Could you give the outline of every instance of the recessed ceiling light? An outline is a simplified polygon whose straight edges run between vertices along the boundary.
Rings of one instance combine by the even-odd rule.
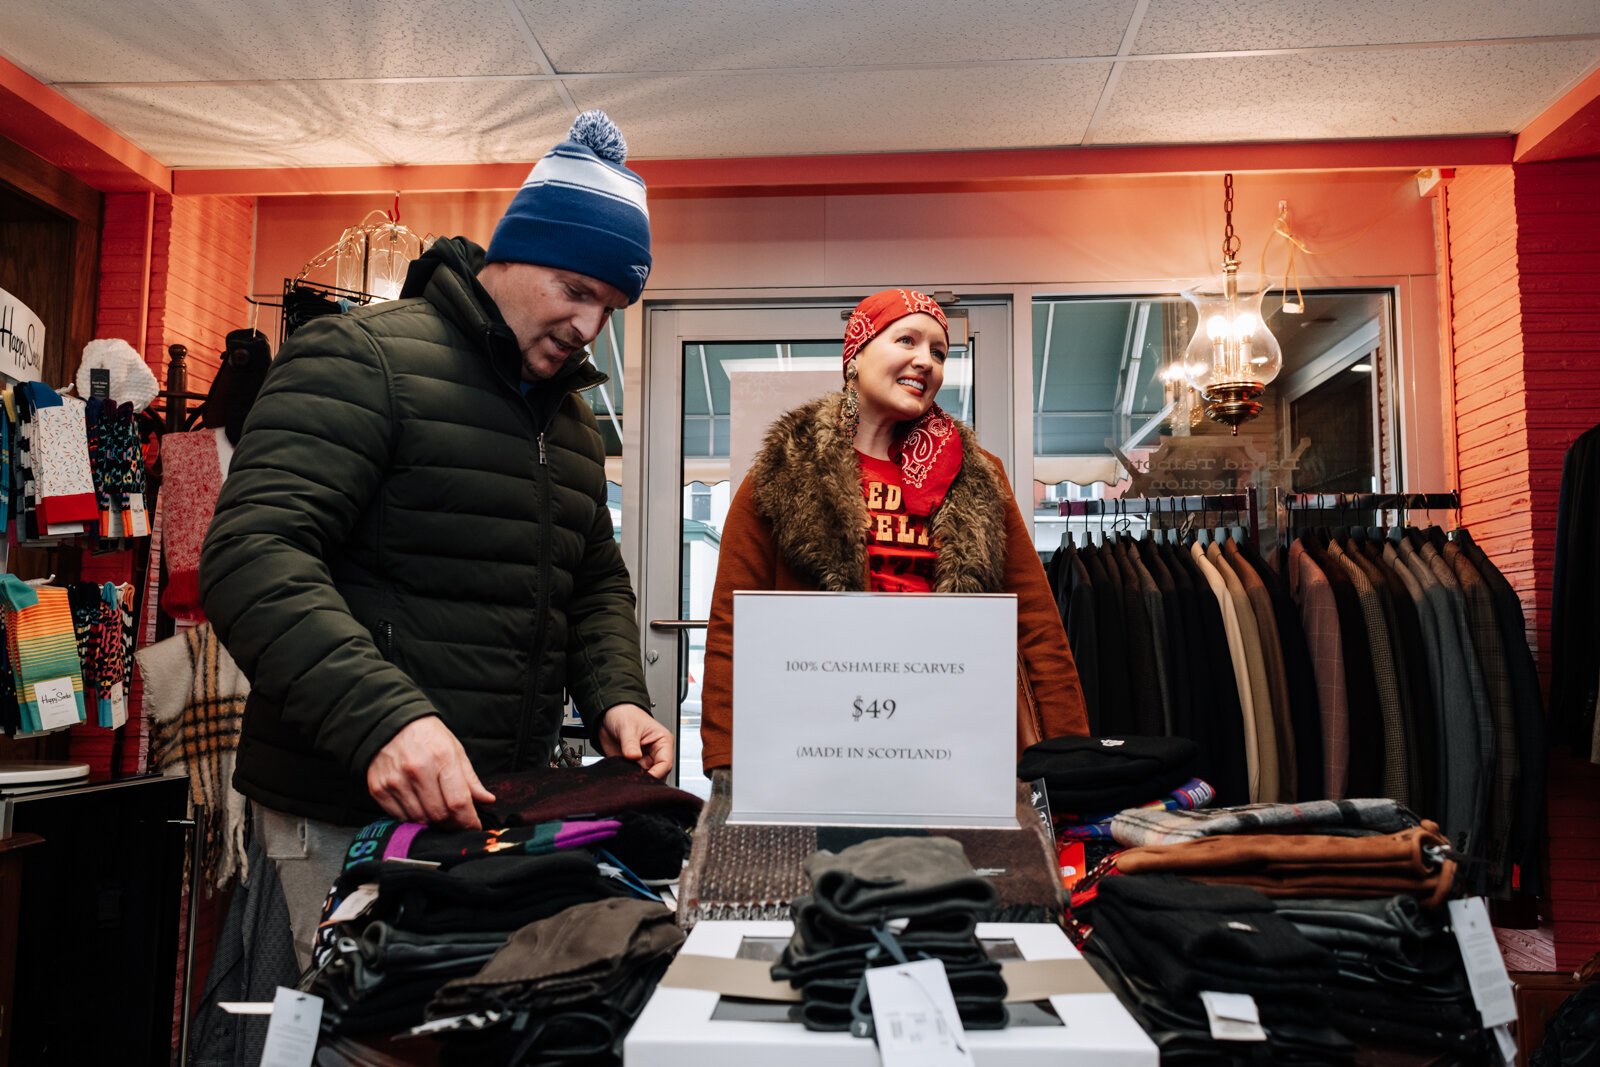
[[[1357,363],[1351,365],[1348,369],[1353,372],[1364,373],[1370,373],[1373,369],[1371,363]]]

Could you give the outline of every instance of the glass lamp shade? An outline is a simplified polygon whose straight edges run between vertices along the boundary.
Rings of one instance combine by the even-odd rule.
[[[373,303],[399,298],[409,264],[421,254],[421,242],[416,234],[404,226],[389,221],[373,226],[360,226],[347,229],[337,245],[336,284],[342,288],[370,294]]]
[[[1199,322],[1185,353],[1184,368],[1188,380],[1207,402],[1206,415],[1234,426],[1255,416],[1261,408],[1256,399],[1281,370],[1283,352],[1261,316],[1261,302],[1270,284],[1262,275],[1240,274],[1227,270],[1223,273],[1182,293],[1196,308]]]

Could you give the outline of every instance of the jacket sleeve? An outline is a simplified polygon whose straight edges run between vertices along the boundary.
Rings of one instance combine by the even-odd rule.
[[[375,343],[361,325],[342,316],[322,319],[303,327],[276,360],[249,417],[232,460],[202,552],[200,580],[205,611],[227,649],[260,695],[281,709],[283,722],[358,775],[364,773],[373,756],[407,723],[435,712],[413,681],[379,653],[368,630],[355,619],[333,583],[329,562],[381,489],[392,446],[393,427],[388,376]]]
[[[573,592],[567,606],[568,631],[566,685],[583,718],[587,732],[597,742],[605,711],[617,705],[629,702],[648,709],[652,706],[643,671],[635,594],[614,533],[603,485],[595,499],[594,517],[587,535],[583,557],[573,575]],[[598,433],[592,413],[583,402],[573,399],[579,418]],[[603,464],[603,456],[597,454],[594,461]]]
[[[776,589],[776,557],[771,526],[756,510],[753,486],[747,477],[734,496],[723,529],[706,642],[701,717],[702,763],[706,770],[732,765],[733,595],[735,591]]]
[[[999,462],[994,462],[1005,488],[1006,523],[1007,527],[1005,591],[1018,597],[1018,649],[1040,709],[1045,738],[1089,734],[1088,717],[1080,681],[1063,625],[1043,567]]]

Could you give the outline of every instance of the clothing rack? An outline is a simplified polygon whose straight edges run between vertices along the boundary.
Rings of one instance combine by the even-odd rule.
[[[1294,513],[1299,512],[1354,512],[1371,513],[1390,510],[1400,512],[1437,510],[1460,511],[1460,500],[1457,491],[1431,493],[1339,493],[1325,494],[1297,493],[1283,494],[1278,501],[1279,527],[1287,537],[1294,528]]]
[[[1248,521],[1240,524],[1246,526],[1252,542],[1259,541],[1259,516],[1257,490],[1252,486],[1242,493],[1192,496],[1143,496],[1093,500],[1060,501],[1058,513],[1062,516],[1151,516],[1222,512],[1235,512],[1241,517],[1248,516]]]

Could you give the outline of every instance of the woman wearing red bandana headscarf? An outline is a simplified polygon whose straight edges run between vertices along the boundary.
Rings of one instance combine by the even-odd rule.
[[[949,346],[946,316],[932,299],[912,289],[888,289],[865,298],[853,312],[845,329],[842,390],[797,408],[776,420],[733,500],[723,530],[707,640],[702,698],[702,764],[708,770],[732,764],[732,603],[735,590],[1014,593],[1018,598],[1018,752],[1041,739],[1088,732],[1084,698],[1063,628],[1044,572],[998,459],[979,447],[971,430],[936,405]]]

